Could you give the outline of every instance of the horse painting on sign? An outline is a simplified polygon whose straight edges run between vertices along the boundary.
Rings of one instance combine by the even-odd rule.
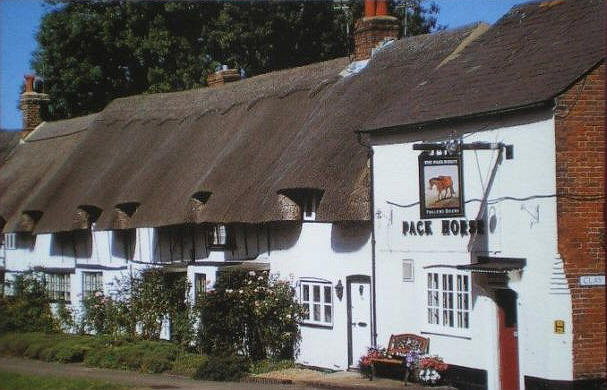
[[[428,218],[454,216],[463,216],[462,188],[461,177],[461,158],[458,156],[430,156],[422,155],[420,158],[420,201],[422,218]]]
[[[453,181],[451,176],[439,176],[429,179],[429,189],[436,188],[437,193],[439,201],[444,199],[451,198],[456,194],[453,187]]]

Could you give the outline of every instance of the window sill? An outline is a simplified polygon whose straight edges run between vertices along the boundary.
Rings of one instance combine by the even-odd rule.
[[[449,328],[441,328],[439,329],[427,329],[420,332],[423,335],[427,335],[442,336],[447,337],[467,340],[471,340],[472,338],[470,335],[469,328],[465,331],[460,331]]]
[[[333,329],[333,324],[328,324],[314,323],[306,322],[302,322],[301,321],[300,326],[304,327],[317,328],[329,329]]]

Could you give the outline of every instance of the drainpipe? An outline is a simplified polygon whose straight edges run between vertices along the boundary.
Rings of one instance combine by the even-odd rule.
[[[370,202],[370,216],[372,224],[372,238],[371,242],[372,248],[372,273],[371,277],[372,295],[372,322],[371,326],[372,332],[372,346],[377,348],[376,307],[376,243],[375,232],[374,209],[374,162],[373,158],[374,154],[371,146],[369,146],[370,176],[369,196]]]
[[[370,174],[369,197],[369,214],[372,225],[371,240],[372,251],[371,266],[371,323],[372,347],[377,347],[377,330],[376,297],[376,246],[374,212],[374,163],[374,153],[370,144],[365,144],[362,140],[362,134],[357,131],[357,142],[363,147],[367,148],[368,154]]]

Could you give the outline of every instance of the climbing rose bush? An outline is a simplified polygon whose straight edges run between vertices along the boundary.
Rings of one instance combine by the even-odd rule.
[[[300,337],[298,323],[303,313],[302,307],[296,302],[294,289],[289,283],[266,271],[253,271],[233,270],[220,273],[216,282],[215,288],[199,299],[196,309],[200,319],[200,326],[198,330],[197,344],[203,353],[223,353],[230,352],[246,356],[254,360],[269,358],[274,359],[290,359],[295,356]]]

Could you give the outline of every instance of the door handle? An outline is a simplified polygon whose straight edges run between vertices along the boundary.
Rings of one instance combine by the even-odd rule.
[[[366,327],[367,325],[367,323],[365,322],[358,322],[358,326],[362,327]]]

